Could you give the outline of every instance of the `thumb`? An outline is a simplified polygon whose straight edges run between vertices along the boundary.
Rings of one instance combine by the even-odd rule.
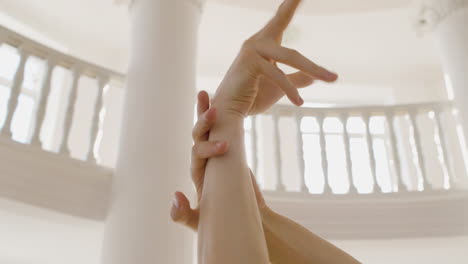
[[[196,230],[197,226],[194,226],[194,220],[197,219],[198,221],[198,215],[196,211],[191,209],[189,200],[187,198],[182,192],[177,192],[174,194],[174,198],[170,214],[173,221],[179,223],[188,227]]]

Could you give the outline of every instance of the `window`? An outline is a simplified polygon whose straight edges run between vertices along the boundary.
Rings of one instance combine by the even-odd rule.
[[[328,182],[334,193],[347,193],[350,185],[348,177],[345,147],[343,135],[344,129],[342,122],[337,117],[329,117],[324,119],[323,124],[324,132],[326,143],[326,155],[328,163]],[[354,185],[360,193],[372,193],[373,181],[367,144],[365,124],[361,117],[352,117],[348,119],[347,128],[350,144],[353,180]],[[303,135],[306,183],[312,193],[322,193],[325,181],[322,168],[322,155],[321,150],[319,125],[316,118],[312,117],[303,117],[301,124],[301,128]],[[370,121],[370,128],[373,140],[373,150],[375,155],[377,182],[383,188],[384,192],[390,192],[392,188],[387,155],[387,149],[385,143],[385,119],[382,117],[373,117]]]
[[[31,138],[34,126],[33,121],[33,117],[39,100],[41,84],[45,67],[44,61],[34,57],[30,57],[25,66],[24,80],[18,100],[18,104],[14,114],[11,127],[13,134],[13,139],[22,143],[27,143]],[[7,109],[14,78],[16,72],[19,65],[20,57],[17,48],[4,44],[0,46],[0,126],[3,127],[7,114]]]

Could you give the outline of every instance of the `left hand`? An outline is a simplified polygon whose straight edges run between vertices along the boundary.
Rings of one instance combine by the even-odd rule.
[[[208,135],[211,128],[216,120],[216,110],[209,107],[209,98],[207,92],[201,91],[198,96],[197,113],[198,111],[198,120],[192,131],[193,138],[195,143],[192,149],[191,171],[192,175],[192,180],[196,188],[197,196],[199,202],[202,195],[206,164],[209,158],[222,155],[227,152],[228,146],[226,142],[212,142],[208,141]],[[183,192],[176,192],[171,210],[171,217],[173,221],[186,226],[196,231],[198,230],[199,214],[199,208],[192,209],[189,201]],[[258,186],[251,171],[251,178],[254,188],[259,208],[261,210],[266,208],[266,204]]]

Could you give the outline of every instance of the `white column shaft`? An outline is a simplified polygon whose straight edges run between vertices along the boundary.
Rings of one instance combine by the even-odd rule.
[[[446,78],[449,91],[449,96],[453,92],[454,99],[456,106],[459,111],[459,117],[464,129],[465,139],[468,139],[468,53],[468,32],[467,28],[468,22],[468,7],[456,10],[446,17],[435,27],[433,35],[438,45],[441,60]]]
[[[190,0],[134,0],[130,7],[131,39],[131,50],[118,162],[114,177],[113,194],[106,229],[103,253],[103,264],[153,264],[158,263],[193,264],[193,233],[187,229],[171,222],[169,214],[174,191],[181,190],[186,192],[192,188],[189,173],[189,163],[195,92],[195,66],[197,39],[200,11]]]

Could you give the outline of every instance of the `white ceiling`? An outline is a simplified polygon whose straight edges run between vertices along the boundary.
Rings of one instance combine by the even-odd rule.
[[[303,13],[308,14],[326,14],[349,13],[362,12],[379,11],[394,8],[401,8],[407,6],[412,0],[304,0],[301,8]],[[254,0],[256,1],[248,0],[213,0],[217,2],[234,6],[266,10],[274,10],[281,0]]]

